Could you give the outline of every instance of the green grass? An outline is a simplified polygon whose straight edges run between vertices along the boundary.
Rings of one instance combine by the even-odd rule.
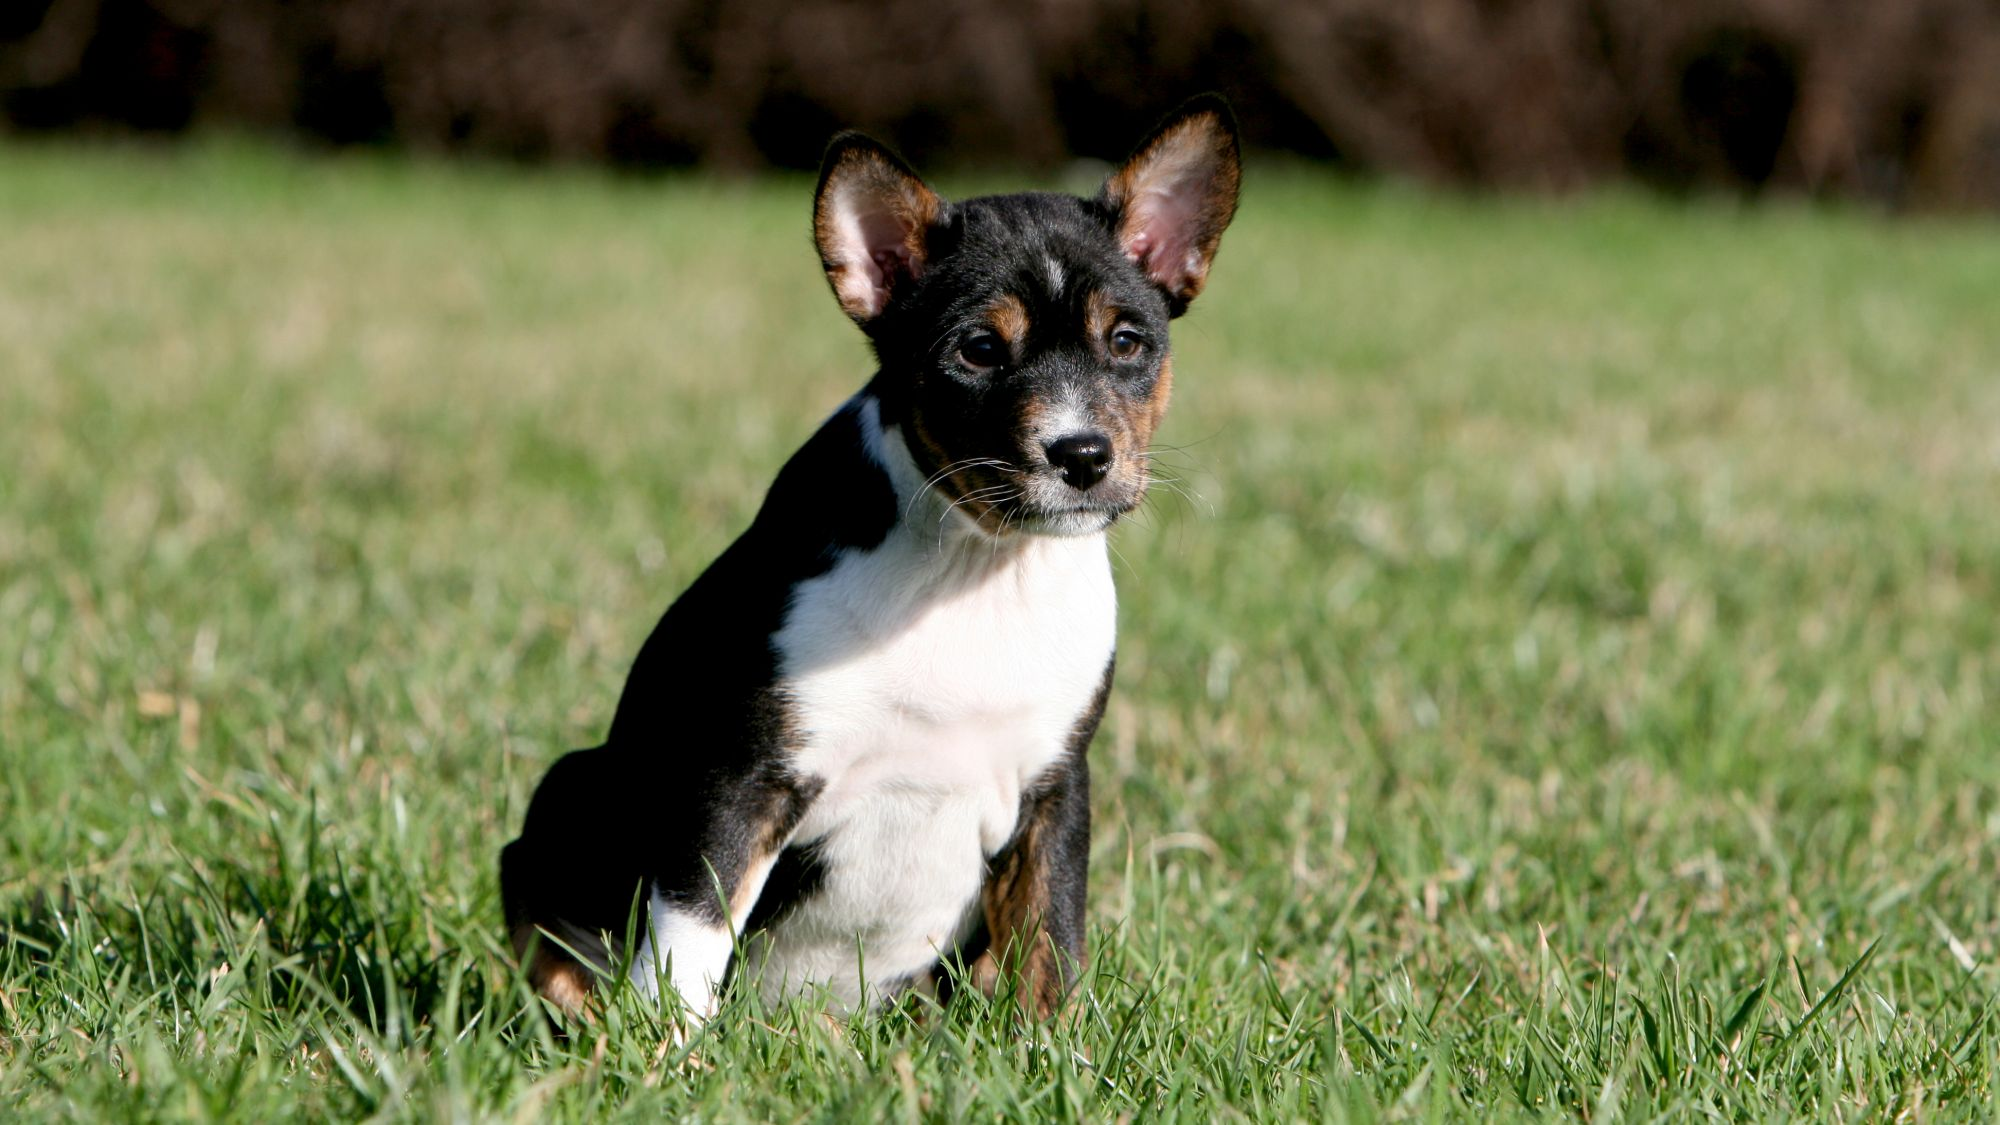
[[[1208,291],[1177,333],[1178,398],[1164,434],[1186,488],[1119,533],[1121,677],[1097,747],[1091,981],[1068,1022],[1032,1032],[977,998],[937,1014],[916,1001],[836,1030],[807,1008],[766,1012],[739,998],[685,1050],[635,1001],[566,1043],[550,1039],[504,955],[494,864],[545,764],[602,733],[628,662],[661,608],[746,523],[777,464],[867,373],[866,351],[825,290],[806,238],[806,182],[719,183],[308,157],[224,145],[155,152],[0,147],[0,1104],[29,1117],[511,1119],[1316,1119],[1430,1117],[1994,1119],[2000,1093],[2000,226],[1606,195],[1559,202],[1463,200],[1257,167]]]

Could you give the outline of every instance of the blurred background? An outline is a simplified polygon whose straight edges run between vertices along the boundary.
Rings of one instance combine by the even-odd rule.
[[[1252,143],[1356,170],[1478,186],[1560,190],[1619,176],[1673,189],[1778,190],[1947,207],[2000,206],[2000,6],[1986,0],[1080,0],[268,0],[10,0],[0,7],[0,123],[13,132],[87,131],[174,134],[210,126],[284,133],[331,146],[388,146],[645,167],[699,165],[728,170],[813,167],[828,134],[850,124],[878,132],[920,165],[1010,163],[1049,167],[1075,156],[1112,158],[1173,101],[1215,87],[1235,99]]]

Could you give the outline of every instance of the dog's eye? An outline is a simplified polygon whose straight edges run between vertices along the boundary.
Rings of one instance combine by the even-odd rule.
[[[980,332],[969,337],[960,344],[959,356],[966,363],[974,367],[991,368],[1004,365],[1009,360],[1009,351],[1004,341],[996,333]]]
[[[1122,326],[1111,333],[1107,345],[1110,354],[1115,358],[1128,359],[1136,355],[1145,342],[1143,336],[1134,329]]]

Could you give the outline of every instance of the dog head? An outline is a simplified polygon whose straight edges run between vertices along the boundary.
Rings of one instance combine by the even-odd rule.
[[[1149,446],[1167,405],[1172,381],[1168,326],[1200,292],[1238,196],[1239,156],[1234,120],[1222,99],[1204,96],[1186,104],[1153,132],[1093,198],[1034,192],[946,202],[885,147],[860,134],[842,134],[829,146],[815,200],[814,233],[826,274],[843,309],[863,328],[875,347],[881,370],[874,385],[885,430],[895,426],[931,487],[988,533],[1092,534],[1138,505],[1147,488]]]

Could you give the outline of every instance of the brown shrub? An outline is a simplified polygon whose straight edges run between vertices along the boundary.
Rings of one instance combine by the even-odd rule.
[[[1922,203],[2000,205],[2000,7],[1985,0],[1338,0],[1017,0],[323,0],[16,0],[0,12],[0,117],[17,129],[101,127],[173,131],[209,122],[295,130],[334,143],[391,143],[515,156],[742,168],[813,165],[828,133],[850,123],[882,133],[919,161],[1008,159],[1049,166],[1074,153],[1108,158],[1175,99],[1219,87],[1235,98],[1253,143],[1379,171],[1475,185],[1561,188],[1621,174],[1673,186],[1779,187]]]

